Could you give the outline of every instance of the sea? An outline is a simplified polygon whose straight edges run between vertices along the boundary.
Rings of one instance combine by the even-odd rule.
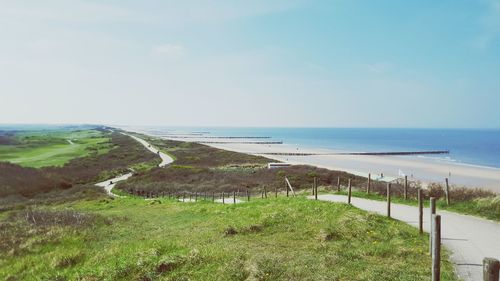
[[[500,168],[500,129],[427,129],[383,128],[291,128],[247,127],[242,128],[234,127],[147,127],[148,131],[156,134],[173,133],[181,134],[186,133],[193,134],[202,134],[206,136],[233,137],[269,137],[273,141],[283,141],[283,143],[303,148],[329,149],[337,151],[350,152],[398,152],[448,150],[450,154],[409,156],[412,157],[427,158],[431,160],[450,162],[460,164]]]

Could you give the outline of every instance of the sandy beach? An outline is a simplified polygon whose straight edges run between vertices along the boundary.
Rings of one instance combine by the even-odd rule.
[[[200,142],[213,147],[238,152],[263,156],[272,159],[292,164],[305,164],[333,170],[339,170],[366,177],[371,173],[373,178],[377,179],[382,173],[384,176],[383,180],[393,180],[404,174],[412,181],[419,181],[424,185],[435,182],[442,183],[448,178],[451,185],[486,189],[500,193],[500,169],[443,161],[426,157],[412,156],[378,156],[356,155],[331,155],[331,153],[345,152],[325,149],[314,149],[295,146],[288,144],[254,144],[255,140],[250,139],[240,140],[236,143],[232,140],[217,139],[216,143],[211,143],[215,139],[199,137],[186,139],[161,136],[162,138],[180,141]],[[284,155],[270,155],[266,153],[300,153],[321,154],[323,155],[292,156]],[[158,137],[159,134],[134,127],[133,131]]]
[[[377,156],[355,155],[319,155],[297,156],[268,155],[264,153],[274,153],[278,152],[289,153],[297,152],[321,154],[322,153],[333,153],[336,151],[317,149],[308,149],[306,150],[288,145],[234,144],[228,143],[226,144],[208,144],[214,147],[239,152],[261,155],[276,160],[293,164],[306,164],[329,169],[346,171],[358,175],[367,177],[369,172],[375,177],[383,173],[385,178],[393,179],[399,177],[401,173],[408,175],[409,179],[425,183],[436,182],[443,182],[447,176],[450,180],[450,184],[460,186],[477,187],[488,189],[496,192],[500,192],[500,169],[461,164],[446,162],[441,162],[437,160],[412,156]]]

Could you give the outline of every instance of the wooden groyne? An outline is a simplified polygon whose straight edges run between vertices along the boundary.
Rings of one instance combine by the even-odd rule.
[[[344,153],[345,156],[346,155],[380,155],[385,156],[383,155],[391,156],[395,156],[416,155],[429,155],[444,154],[448,154],[451,152],[448,150],[439,150],[435,151],[417,151],[389,152],[374,152]],[[343,154],[339,154],[342,155],[344,155]]]
[[[283,142],[281,141],[252,141],[244,142],[246,141],[234,142],[215,141],[197,141],[197,143],[204,144],[283,144]]]
[[[433,155],[444,154],[448,154],[451,152],[448,150],[439,150],[435,151],[412,151],[390,152],[357,152],[335,153],[307,153],[293,152],[289,153],[285,152],[280,152],[260,153],[265,155],[288,156],[303,156],[326,155],[353,155],[376,156],[399,156],[422,155]]]
[[[189,139],[197,138],[208,139],[269,139],[272,137],[266,136],[252,136],[248,137],[244,136],[202,136],[198,137],[194,136],[183,136],[174,135],[170,136],[165,136],[169,138]]]

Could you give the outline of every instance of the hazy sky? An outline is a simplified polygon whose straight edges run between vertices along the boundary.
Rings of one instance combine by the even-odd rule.
[[[122,0],[0,0],[0,123],[86,123],[148,125],[294,126],[373,127],[500,127],[500,0],[386,1],[329,0],[325,1],[277,0],[216,0],[212,1]]]

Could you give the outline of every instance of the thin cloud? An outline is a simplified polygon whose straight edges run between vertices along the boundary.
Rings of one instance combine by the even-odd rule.
[[[176,44],[172,44],[168,43],[170,44],[164,44],[154,47],[152,51],[155,55],[168,58],[179,58],[185,55],[185,48],[181,45]]]
[[[479,36],[475,39],[474,45],[480,49],[485,49],[489,47],[496,40],[500,37],[500,0],[488,0],[487,3],[488,9],[484,16],[480,19],[481,31]]]

